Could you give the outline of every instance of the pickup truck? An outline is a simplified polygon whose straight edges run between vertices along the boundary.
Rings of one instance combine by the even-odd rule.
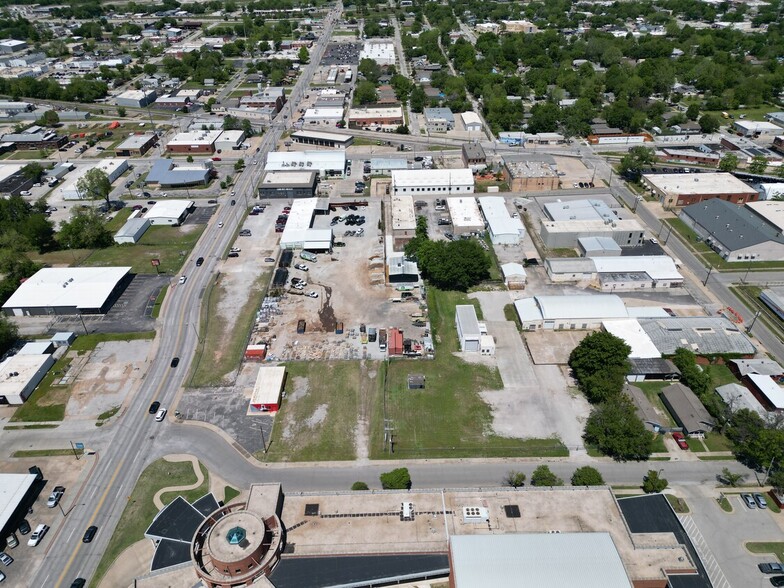
[[[47,505],[50,509],[56,507],[63,495],[65,491],[65,487],[61,486],[55,486],[47,501]]]

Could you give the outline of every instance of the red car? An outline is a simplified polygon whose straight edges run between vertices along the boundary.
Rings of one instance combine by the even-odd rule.
[[[215,161],[221,161],[221,158],[219,157],[212,157],[212,160]]]
[[[683,434],[679,432],[673,432],[672,435],[673,438],[682,450],[688,450],[689,448],[687,443]]]

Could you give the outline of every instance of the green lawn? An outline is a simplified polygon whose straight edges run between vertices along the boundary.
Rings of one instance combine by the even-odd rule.
[[[514,322],[518,330],[522,330],[522,327],[519,316],[517,312],[513,303],[511,303],[504,306],[504,313],[505,319],[509,321]]]
[[[731,504],[725,495],[723,495],[718,499],[718,503],[722,510],[729,513],[733,511],[733,508]]]
[[[499,262],[490,237],[489,233],[486,233],[484,237],[484,241],[488,246],[487,254],[491,261],[489,269],[490,280],[502,280]]]
[[[259,453],[255,457],[272,461],[323,461],[356,459],[355,430],[361,400],[378,399],[379,362],[335,362],[287,362],[286,397],[276,418],[269,451],[266,455]],[[298,378],[307,378],[307,393],[295,394]],[[376,378],[369,377],[375,372]]]
[[[84,451],[82,450],[76,450],[69,448],[62,449],[47,449],[23,450],[15,451],[11,457],[18,458],[64,456],[76,458],[77,455],[83,455]]]
[[[507,182],[501,181],[481,181],[476,184],[475,191],[479,193],[484,193],[488,192],[488,187],[496,186],[502,194],[504,192],[509,192],[509,186]]]
[[[226,324],[219,316],[217,310],[223,291],[219,276],[212,279],[203,298],[200,331],[200,344],[193,362],[189,385],[195,387],[221,384],[228,373],[237,368],[242,359],[255,318],[255,313],[266,293],[266,285],[268,281],[268,275],[266,271],[257,279],[252,288],[248,299],[243,306],[238,310],[234,327],[229,330],[225,329]]]
[[[125,223],[132,212],[132,208],[126,207],[117,212],[111,220],[106,223],[106,227],[108,231],[112,233],[116,233]]]
[[[186,227],[154,226],[150,227],[137,244],[116,245],[95,251],[85,259],[82,265],[89,266],[115,266],[130,265],[134,273],[156,273],[156,268],[151,265],[151,259],[160,259],[159,273],[177,274],[185,260],[205,229],[207,225],[190,225]]]
[[[666,426],[675,426],[675,423],[669,412],[664,405],[659,395],[662,389],[669,385],[669,382],[657,381],[653,381],[649,382],[637,382],[633,385],[640,388],[645,394],[649,401],[661,414],[665,415],[664,422],[660,424]]]
[[[111,565],[122,552],[132,544],[144,538],[144,533],[158,511],[153,502],[154,493],[165,487],[193,484],[196,480],[191,462],[180,462],[172,463],[159,459],[151,464],[143,471],[136,484],[107,547],[89,584],[91,588],[96,588]],[[205,494],[210,486],[206,475],[204,483],[196,490],[182,495],[200,496]],[[170,499],[163,502],[170,502],[176,495],[166,495]],[[204,467],[200,465],[203,472],[207,473]]]
[[[230,504],[233,499],[240,495],[240,491],[230,486],[225,486],[224,489],[224,501],[223,499],[224,504]]]
[[[709,451],[732,451],[733,447],[732,442],[723,435],[716,432],[712,432],[707,434],[703,442]]]
[[[764,554],[774,554],[780,562],[784,562],[784,542],[749,542],[745,544],[747,549],[753,553]]]
[[[712,388],[717,387],[731,383],[739,383],[728,367],[726,365],[712,364],[714,365],[701,366],[709,375],[711,379],[711,384]]]
[[[679,514],[689,514],[690,510],[687,504],[684,499],[676,497],[670,494],[665,494],[665,496],[675,512]]]
[[[455,305],[476,303],[461,293],[440,291],[431,287],[428,291],[428,302],[436,349],[436,359],[414,363],[403,360],[390,360],[387,375],[385,400],[376,403],[371,433],[371,458],[412,458],[510,456],[567,456],[567,450],[558,439],[521,439],[500,437],[492,432],[492,418],[489,406],[483,402],[478,391],[500,389],[502,383],[497,369],[464,362],[451,354],[459,348],[453,317]],[[384,453],[383,440],[384,418],[391,419],[394,430],[394,454]],[[407,390],[407,377],[413,373],[426,376],[426,387],[422,390]]]
[[[151,318],[158,318],[164,300],[168,289],[168,285],[164,285],[160,291],[153,306],[151,313]]]
[[[660,434],[656,434],[653,441],[652,446],[652,453],[666,453],[667,451],[664,440],[664,435]]]

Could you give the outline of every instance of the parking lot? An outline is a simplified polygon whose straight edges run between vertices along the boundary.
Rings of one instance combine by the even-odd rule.
[[[359,55],[362,44],[350,41],[345,42],[333,42],[329,43],[321,60],[321,65],[339,65],[343,64],[358,65],[359,61]]]

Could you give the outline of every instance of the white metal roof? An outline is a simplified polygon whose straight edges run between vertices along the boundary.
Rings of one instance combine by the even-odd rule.
[[[290,214],[280,240],[281,247],[294,246],[300,246],[306,243],[317,244],[331,243],[333,234],[331,229],[314,229],[310,228],[318,201],[317,197],[296,199],[292,202]]]
[[[396,170],[392,171],[392,183],[394,188],[411,187],[424,187],[433,186],[437,187],[448,186],[474,186],[474,179],[472,171],[467,168],[460,168],[458,169],[429,169],[407,170]]]
[[[144,230],[149,227],[150,223],[149,219],[137,217],[135,218],[129,218],[126,222],[114,236],[117,237],[135,237],[139,231]]]
[[[481,124],[481,120],[478,114],[472,111],[467,111],[469,112],[460,113],[461,118],[462,117],[464,125],[475,124]]]
[[[344,172],[346,165],[346,151],[342,150],[314,150],[283,152],[273,152],[268,154],[265,171],[290,171],[294,169],[312,169],[316,171],[323,170]]]
[[[602,200],[596,199],[582,199],[575,200],[548,202],[544,204],[544,208],[545,212],[550,219],[554,221],[577,220],[600,220],[609,219],[616,220],[618,218],[608,204]]]
[[[669,195],[693,195],[738,193],[755,195],[756,191],[729,173],[716,172],[714,173],[675,174],[644,174],[643,179],[652,185],[658,190]]]
[[[192,131],[179,133],[172,138],[167,145],[212,145],[218,138],[222,134],[223,130],[200,130],[196,131]]]
[[[302,130],[292,133],[291,137],[299,137],[341,142],[347,142],[354,138],[350,135],[338,133],[323,132],[306,130]]]
[[[143,146],[150,140],[156,136],[151,133],[147,134],[143,134],[133,135],[128,136],[125,140],[116,147],[115,146],[115,150],[134,149],[139,148]]]
[[[500,268],[505,279],[512,277],[520,276],[526,279],[527,274],[522,264],[511,262],[513,263],[506,263],[501,265]]]
[[[463,335],[472,335],[479,336],[480,332],[479,324],[474,305],[458,305],[455,307],[456,319]]]
[[[609,533],[532,533],[526,534],[468,535],[453,535],[450,539],[452,578],[455,588],[507,588],[529,586],[539,588],[562,588],[572,586],[583,588],[631,588],[631,584],[618,551]]]
[[[19,287],[2,307],[7,309],[34,307],[75,307],[81,309],[100,308],[110,295],[115,287],[131,269],[131,267],[81,267],[79,268],[47,268],[41,269],[23,283]]]
[[[544,319],[598,319],[627,318],[628,314],[622,299],[616,295],[608,294],[598,294],[596,295],[535,296],[535,298],[541,310]]]
[[[770,402],[776,409],[784,409],[784,389],[775,382],[770,376],[757,374],[748,374],[747,376],[757,387],[760,391]]]
[[[735,127],[743,129],[748,132],[769,133],[771,132],[776,133],[783,131],[782,127],[770,122],[764,121],[737,120],[733,123]]]
[[[22,390],[26,387],[38,372],[47,362],[54,363],[54,360],[50,354],[38,353],[40,354],[17,354],[8,358],[0,364],[0,395],[5,396],[12,396],[19,395]]]
[[[484,222],[478,206],[475,197],[469,195],[462,197],[453,197],[447,198],[447,202],[453,226],[457,228],[473,228],[484,229]]]
[[[784,202],[777,200],[766,200],[762,201],[746,203],[746,207],[772,225],[780,232],[784,227]],[[778,189],[784,192],[784,184],[780,184]],[[774,197],[770,195],[768,197]]]
[[[171,200],[160,200],[148,210],[144,218],[148,219],[165,218],[171,218],[178,219],[190,208],[194,205],[193,201],[173,199]]]
[[[276,404],[279,402],[285,378],[285,366],[264,366],[259,368],[250,404],[254,405],[261,404]]]
[[[36,480],[36,475],[27,473],[2,473],[0,476],[0,528],[5,527],[19,504],[23,499],[25,495]]]
[[[621,339],[631,348],[629,358],[660,358],[661,354],[645,331],[642,328],[637,320],[633,319],[615,319],[601,322],[604,330]]]
[[[504,198],[500,197],[480,197],[478,200],[485,218],[493,235],[507,235],[509,234],[522,236],[524,232],[523,224],[519,218],[513,218],[510,214],[506,206]]]
[[[594,263],[597,273],[617,273],[646,272],[651,279],[658,281],[667,280],[675,281],[684,279],[678,271],[671,257],[664,255],[656,255],[654,256],[599,256],[590,258]]]
[[[3,181],[14,174],[21,170],[26,164],[11,164],[3,163],[0,167],[0,181]]]

